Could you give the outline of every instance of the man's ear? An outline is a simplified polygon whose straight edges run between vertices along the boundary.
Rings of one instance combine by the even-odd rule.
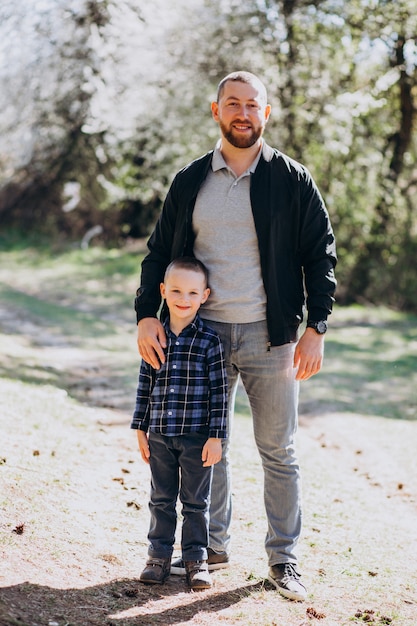
[[[267,104],[265,108],[265,121],[267,122],[271,113],[271,105],[269,104]]]
[[[214,100],[211,104],[211,110],[213,119],[217,122],[218,120],[218,103],[215,101]]]
[[[165,285],[164,283],[160,283],[160,291],[162,298],[165,298],[165,292],[166,294]]]

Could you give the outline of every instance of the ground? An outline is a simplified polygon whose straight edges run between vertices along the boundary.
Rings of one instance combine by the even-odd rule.
[[[164,586],[146,587],[137,580],[146,559],[148,516],[149,468],[140,460],[134,433],[129,430],[131,395],[120,381],[117,385],[111,365],[112,355],[98,342],[95,349],[57,338],[51,330],[19,317],[16,307],[4,305],[0,319],[2,372],[19,371],[21,375],[0,379],[0,626],[101,626],[178,625],[303,626],[316,623],[331,626],[365,623],[413,626],[417,623],[416,516],[417,510],[416,451],[416,423],[335,410],[321,414],[302,403],[298,443],[303,479],[304,526],[299,548],[300,570],[309,595],[305,604],[284,600],[266,580],[267,566],[263,545],[266,524],[262,500],[262,472],[252,434],[250,416],[243,410],[236,418],[232,439],[234,511],[231,568],[214,573],[214,589],[198,593],[189,592],[182,577],[172,576]],[[28,378],[29,368],[45,378],[43,385]],[[127,332],[120,341],[134,344],[134,335]]]

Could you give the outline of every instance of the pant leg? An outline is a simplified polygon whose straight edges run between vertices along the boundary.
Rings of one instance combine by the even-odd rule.
[[[188,561],[203,560],[207,559],[208,531],[209,516],[208,512],[210,495],[210,488],[212,473],[212,467],[203,467],[202,456],[202,449],[207,440],[207,434],[195,433],[175,437],[179,451],[179,462],[181,470],[180,489],[180,498],[182,505],[183,524],[182,529],[182,552],[183,560]]]
[[[151,487],[149,507],[151,518],[148,536],[149,544],[148,553],[150,557],[163,558],[170,558],[172,554],[177,520],[176,509],[176,504],[179,488],[179,471],[178,452],[173,446],[173,438],[150,432],[149,437],[151,478]]]
[[[229,440],[224,442],[223,459],[213,467],[210,513],[209,546],[216,551],[229,551],[230,537],[229,529],[232,513],[230,468],[228,451],[232,428],[233,411],[238,379],[240,373],[251,405],[255,438],[264,468],[264,498],[268,524],[268,528],[265,545],[270,565],[285,562],[297,562],[294,552],[301,530],[301,493],[299,467],[295,452],[294,439],[298,422],[298,385],[293,367],[294,344],[267,349],[268,335],[266,322],[247,324],[228,324],[210,321],[209,323],[219,334],[224,347],[229,389]]]
[[[229,457],[229,445],[232,434],[234,407],[239,376],[238,372],[231,359],[231,324],[210,321],[206,322],[219,334],[224,348],[228,385],[228,411],[227,424],[228,438],[222,442],[222,459],[213,468],[209,513],[210,517],[209,528],[209,545],[215,552],[230,552],[230,526],[232,515],[231,476],[231,471]]]
[[[264,471],[264,497],[268,526],[265,544],[269,565],[287,562],[296,562],[295,550],[301,530],[301,496],[300,473],[295,450],[295,438],[298,422],[298,395],[299,385],[295,378],[293,359],[295,344],[288,344],[267,350],[268,336],[265,322],[251,324],[239,325],[238,336],[237,365],[250,402],[253,418],[254,435],[261,458]]]

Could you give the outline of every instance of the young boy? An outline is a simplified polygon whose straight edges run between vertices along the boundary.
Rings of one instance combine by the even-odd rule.
[[[141,582],[150,584],[163,583],[169,575],[177,520],[176,503],[179,494],[182,505],[183,520],[181,546],[188,584],[194,591],[211,588],[211,580],[207,564],[208,526],[208,511],[212,466],[220,461],[222,454],[221,440],[226,437],[227,385],[223,348],[218,335],[203,322],[198,313],[199,308],[209,297],[208,272],[204,265],[195,258],[185,257],[172,261],[159,288],[170,313],[163,325],[167,335],[166,360],[157,371],[142,359],[136,402],[131,428],[137,429],[138,444],[143,460],[150,465],[151,473],[150,514],[148,561],[140,577]]]

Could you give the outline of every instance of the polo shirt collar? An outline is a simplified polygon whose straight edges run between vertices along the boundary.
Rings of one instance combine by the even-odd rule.
[[[223,157],[220,150],[221,141],[220,138],[216,145],[213,153],[212,164],[212,168],[213,172],[215,172],[225,168],[228,169],[228,166]],[[251,164],[246,171],[252,173],[254,173],[264,148],[264,142],[262,139],[262,145],[257,155]]]

